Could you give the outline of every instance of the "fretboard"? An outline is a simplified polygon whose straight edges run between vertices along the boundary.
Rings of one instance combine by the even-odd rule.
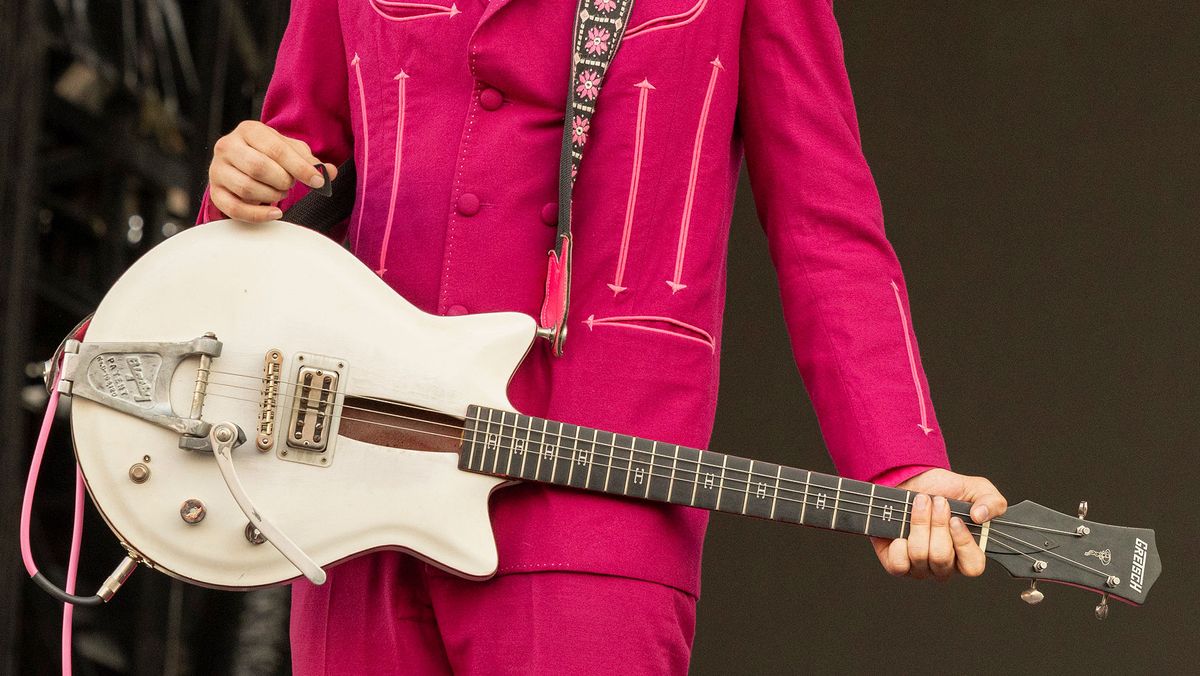
[[[545,483],[846,532],[889,538],[907,536],[912,495],[909,491],[791,467],[624,435],[472,405],[468,411],[459,468],[472,472]],[[970,505],[951,501],[955,512],[965,513]]]

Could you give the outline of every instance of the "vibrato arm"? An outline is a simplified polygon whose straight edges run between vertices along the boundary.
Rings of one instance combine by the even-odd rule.
[[[236,473],[232,456],[233,448],[246,440],[244,432],[236,425],[230,422],[223,422],[212,426],[209,432],[209,439],[222,476],[236,502],[250,522],[268,541],[312,583],[318,585],[323,584],[326,579],[326,572],[319,566],[290,539],[269,520],[261,516],[245,491]]]

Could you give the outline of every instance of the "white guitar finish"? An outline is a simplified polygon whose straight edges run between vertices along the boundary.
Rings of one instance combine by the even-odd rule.
[[[439,318],[414,308],[340,246],[314,232],[282,222],[255,225],[223,220],[184,231],[151,250],[123,275],[100,304],[84,342],[187,341],[210,331],[224,344],[221,356],[215,359],[202,419],[212,423],[232,421],[250,438],[232,454],[243,485],[260,510],[322,567],[373,548],[406,549],[465,577],[484,578],[496,572],[497,556],[487,510],[488,494],[505,480],[457,470],[457,454],[393,449],[333,435],[325,467],[281,458],[282,440],[270,452],[259,452],[254,443],[263,355],[272,347],[284,352],[283,382],[295,380],[297,352],[324,355],[345,363],[345,394],[408,403],[462,417],[471,403],[513,411],[506,395],[506,385],[535,338],[535,320],[517,312]],[[269,544],[252,545],[243,534],[247,520],[226,488],[212,454],[178,449],[179,434],[77,396],[71,411],[76,454],[92,497],[121,541],[161,571],[204,586],[241,589],[279,583],[298,577],[298,571]],[[179,368],[170,391],[175,410],[187,416],[199,357],[192,357]],[[181,503],[194,497],[206,507],[205,520],[191,526],[180,518]],[[140,485],[130,480],[129,468],[141,461],[150,468],[150,478]],[[277,436],[287,421],[287,407],[281,405]]]

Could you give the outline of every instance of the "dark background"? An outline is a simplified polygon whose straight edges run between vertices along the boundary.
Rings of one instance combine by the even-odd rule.
[[[1027,498],[1068,513],[1087,498],[1092,520],[1156,529],[1165,571],[1143,609],[1116,604],[1103,624],[1093,619],[1094,593],[1048,585],[1044,603],[1030,608],[1017,598],[1023,586],[994,565],[980,580],[939,583],[892,579],[881,570],[864,539],[717,515],[710,528],[692,671],[703,674],[874,671],[1133,673],[1187,671],[1197,642],[1195,504],[1200,323],[1195,314],[1200,288],[1196,266],[1200,133],[1200,4],[1188,2],[838,3],[837,7],[866,150],[881,191],[889,236],[905,266],[914,320],[940,423],[957,470],[989,476],[1014,503]],[[95,3],[82,23],[50,2],[0,3],[4,73],[0,113],[0,199],[6,255],[0,261],[4,305],[0,370],[0,541],[0,673],[36,673],[57,668],[58,608],[26,580],[15,546],[16,512],[40,402],[24,366],[46,356],[125,265],[175,227],[190,222],[212,139],[255,111],[286,16],[286,3],[227,1],[180,5],[198,78],[190,85],[166,21],[150,10],[169,3]],[[141,571],[109,607],[77,613],[77,673],[275,673],[285,670],[279,591],[235,594],[199,590]],[[746,185],[733,222],[721,400],[712,448],[820,470],[831,469],[789,351],[772,270]],[[47,576],[60,581],[69,529],[71,468],[63,429],[44,466],[33,545]],[[102,523],[90,512],[81,580],[89,590],[120,555]],[[122,28],[120,7],[132,8],[138,45],[131,54],[110,38]]]

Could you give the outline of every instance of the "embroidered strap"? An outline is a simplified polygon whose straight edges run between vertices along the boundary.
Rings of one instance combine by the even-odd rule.
[[[624,34],[633,0],[579,0],[573,31],[573,45],[560,162],[558,200],[558,227],[555,249],[549,252],[545,298],[539,318],[542,334],[550,340],[552,353],[561,357],[566,336],[566,318],[569,306],[572,238],[571,232],[572,190],[588,137],[597,99],[606,74]]]

